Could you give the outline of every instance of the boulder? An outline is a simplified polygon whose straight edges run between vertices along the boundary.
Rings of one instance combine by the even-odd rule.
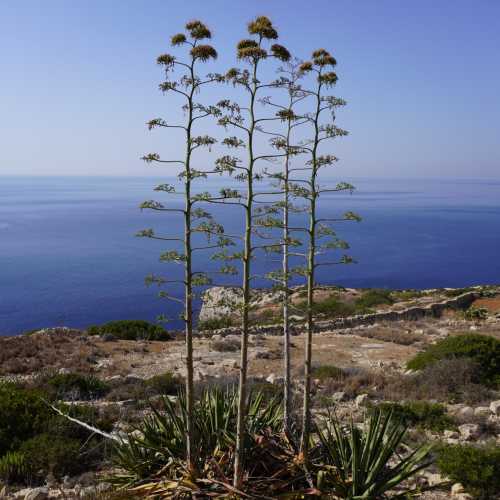
[[[472,407],[466,406],[458,410],[457,415],[458,417],[464,420],[472,419],[474,416],[474,410]]]
[[[460,434],[463,439],[468,440],[474,440],[480,437],[480,432],[479,425],[477,424],[463,424],[458,427],[458,429]]]
[[[283,383],[283,377],[277,376],[276,374],[272,373],[266,378],[266,382],[267,382],[274,385],[281,384]]]
[[[483,406],[481,407],[476,407],[474,410],[474,416],[478,417],[482,417],[486,418],[490,416],[491,414],[491,412],[490,407]]]
[[[49,492],[48,488],[44,487],[40,487],[38,488],[34,488],[32,489],[28,488],[26,492],[26,489],[21,491],[25,491],[24,498],[24,500],[45,500],[49,498]]]
[[[341,391],[339,392],[335,392],[332,396],[332,400],[336,402],[341,402],[346,400],[347,398],[345,392]]]
[[[454,483],[451,489],[451,494],[452,496],[456,496],[465,492],[465,490],[462,484],[460,483]]]
[[[355,403],[356,407],[364,407],[368,406],[369,401],[369,397],[368,394],[359,394],[355,399]]]
[[[491,402],[489,407],[492,414],[493,413],[495,415],[500,416],[500,400],[496,400],[498,401],[493,401]]]
[[[457,431],[449,430],[445,430],[444,433],[444,437],[447,439],[457,439],[459,438],[459,434]]]

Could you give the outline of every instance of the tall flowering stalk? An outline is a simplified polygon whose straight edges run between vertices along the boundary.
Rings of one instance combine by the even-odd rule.
[[[255,219],[262,214],[253,212],[259,196],[272,193],[258,193],[255,188],[255,182],[262,179],[262,174],[257,171],[257,162],[269,159],[277,155],[257,154],[256,137],[259,132],[259,124],[265,121],[279,120],[279,117],[259,118],[257,114],[258,94],[261,89],[273,86],[272,82],[267,84],[261,82],[259,69],[262,62],[270,56],[286,62],[290,57],[288,50],[279,44],[272,44],[269,49],[265,49],[265,42],[278,39],[278,34],[268,17],[260,16],[248,24],[248,32],[251,38],[241,40],[237,46],[237,58],[248,65],[248,69],[241,70],[233,68],[226,73],[226,80],[244,90],[246,95],[245,106],[225,99],[217,104],[222,114],[218,121],[222,126],[235,128],[243,138],[229,137],[223,142],[229,147],[247,149],[247,160],[229,156],[222,157],[219,162],[219,168],[231,173],[236,172],[235,178],[244,183],[246,188],[244,194],[231,190],[226,190],[223,194],[229,198],[238,198],[239,202],[232,202],[240,205],[244,212],[244,227],[242,251],[236,254],[223,256],[228,260],[237,258],[242,260],[242,289],[243,297],[241,309],[241,352],[238,397],[237,429],[233,483],[235,487],[240,487],[243,479],[244,442],[246,419],[248,354],[249,315],[251,298],[252,261],[257,247],[254,243],[255,230],[259,226]]]
[[[300,446],[301,456],[307,463],[311,431],[311,387],[312,365],[312,341],[315,328],[314,313],[315,299],[314,295],[316,270],[320,267],[351,263],[354,259],[344,254],[338,260],[326,261],[317,258],[331,250],[344,250],[350,248],[346,242],[338,238],[334,230],[330,227],[331,223],[352,220],[360,221],[360,217],[351,212],[332,218],[319,218],[318,213],[319,198],[322,193],[333,192],[352,192],[355,188],[350,184],[342,182],[331,188],[322,188],[317,181],[322,168],[334,166],[338,159],[334,155],[321,153],[323,142],[347,135],[346,131],[335,126],[335,113],[337,108],[346,105],[345,101],[325,92],[334,86],[338,78],[334,70],[337,61],[324,48],[313,52],[311,60],[302,63],[299,70],[303,75],[309,74],[314,77],[314,83],[311,89],[301,88],[313,101],[313,111],[304,116],[312,130],[312,136],[301,143],[301,147],[310,156],[305,166],[296,170],[308,172],[309,176],[304,179],[296,179],[295,194],[302,197],[307,201],[309,222],[307,232],[308,240],[307,262],[305,268],[307,284],[306,329],[304,367],[304,384],[302,418],[303,425]]]
[[[184,208],[166,208],[162,202],[150,200],[143,203],[141,208],[164,212],[181,214],[184,220],[184,230],[182,238],[158,235],[151,229],[141,231],[138,236],[176,243],[177,247],[164,252],[160,257],[161,262],[174,262],[184,266],[184,275],[182,280],[171,280],[158,276],[149,276],[146,282],[160,285],[179,283],[184,286],[184,299],[180,299],[165,292],[160,292],[160,296],[182,303],[184,307],[182,318],[185,324],[186,389],[186,455],[187,467],[190,474],[195,474],[197,468],[194,437],[193,432],[194,383],[193,352],[193,330],[194,320],[193,309],[194,287],[210,284],[210,279],[206,272],[193,271],[193,255],[195,251],[228,244],[227,240],[222,236],[222,229],[214,223],[210,214],[201,208],[194,207],[197,202],[205,201],[206,196],[193,194],[193,180],[206,177],[207,173],[193,168],[193,154],[199,148],[212,146],[217,140],[207,135],[194,135],[194,126],[197,121],[212,114],[213,110],[195,101],[195,97],[203,87],[214,82],[223,81],[223,77],[217,74],[211,74],[202,78],[197,74],[198,65],[218,57],[215,48],[202,42],[211,38],[211,32],[201,21],[190,21],[185,26],[186,33],[179,33],[171,37],[171,45],[175,47],[187,47],[189,56],[185,62],[170,54],[163,54],[157,58],[157,63],[164,68],[166,79],[159,86],[164,93],[171,93],[183,96],[184,102],[183,109],[186,115],[185,123],[173,125],[158,117],[148,122],[149,129],[160,128],[181,130],[185,137],[184,160],[163,160],[158,153],[147,154],[142,158],[149,163],[169,164],[182,166],[179,178],[183,184],[184,192],[177,192],[175,185],[163,184],[156,187],[156,191],[172,195],[176,194],[184,196]],[[197,233],[203,233],[209,237],[216,234],[218,239],[215,245],[197,247],[193,246],[193,236]],[[178,80],[169,79],[176,69],[182,73]]]

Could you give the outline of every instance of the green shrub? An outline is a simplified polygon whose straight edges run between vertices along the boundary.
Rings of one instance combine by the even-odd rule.
[[[59,478],[65,475],[74,475],[84,470],[88,464],[86,460],[82,458],[82,444],[79,440],[54,436],[48,433],[44,433],[36,436],[24,442],[19,449],[19,453],[23,455],[26,469],[26,473],[28,477],[43,479],[50,473]]]
[[[438,453],[437,465],[442,473],[449,477],[455,482],[460,482],[471,493],[479,498],[486,499],[493,498],[500,490],[500,447],[496,446],[478,447],[470,445],[448,445],[441,448]]]
[[[91,335],[103,335],[108,334],[112,335],[118,339],[127,340],[151,340],[164,341],[171,340],[171,337],[163,327],[148,322],[143,320],[121,320],[117,321],[112,321],[99,326],[90,326],[86,331]]]
[[[474,321],[487,319],[488,315],[488,310],[485,308],[477,308],[473,306],[472,306],[463,312],[463,315],[464,319]]]
[[[219,317],[213,318],[198,322],[197,328],[201,331],[208,330],[216,330],[230,327],[234,325],[233,319],[229,316],[223,316]]]
[[[45,430],[47,422],[54,416],[54,412],[44,403],[43,399],[48,397],[45,393],[37,389],[24,389],[12,384],[0,384],[0,457],[6,453],[14,450],[24,441]]]
[[[408,426],[412,426],[441,432],[448,429],[452,429],[456,428],[456,421],[446,414],[446,409],[442,404],[430,403],[426,401],[414,401],[406,403],[383,403],[377,407],[385,413],[392,412],[394,416]]]
[[[84,375],[76,373],[69,373],[67,374],[58,374],[51,377],[47,381],[47,385],[54,390],[58,398],[67,398],[82,399],[84,400],[101,397],[109,391],[109,385],[92,375]]]
[[[11,451],[0,457],[0,479],[8,483],[17,483],[23,481],[28,474],[28,470],[24,454],[18,451]]]
[[[333,365],[322,365],[320,366],[314,367],[312,373],[313,377],[321,380],[332,379],[338,379],[342,378],[344,374],[343,370]]]
[[[426,295],[426,292],[419,290],[415,290],[411,289],[413,290],[402,290],[394,291],[391,293],[391,297],[396,300],[399,301],[407,301],[412,299],[419,298]]]
[[[171,372],[165,372],[165,373],[151,377],[145,381],[146,388],[148,393],[152,394],[172,395],[176,394],[182,385],[182,380],[176,375]]]
[[[346,317],[355,314],[355,307],[351,304],[345,303],[337,298],[339,297],[331,296],[324,300],[315,302],[313,305],[313,313],[332,318],[339,317]],[[304,312],[307,307],[307,301],[302,301],[295,306],[301,311]]]
[[[490,336],[475,334],[466,334],[464,335],[450,336],[428,347],[422,352],[418,354],[406,364],[408,368],[414,370],[420,370],[442,359],[459,358],[468,358],[475,362],[478,366],[480,371],[479,375],[481,383],[490,386],[496,386],[500,384],[500,341]]]
[[[444,295],[448,297],[456,297],[465,293],[471,292],[476,290],[472,287],[464,287],[466,288],[450,289],[444,290]]]
[[[385,289],[372,289],[363,293],[363,295],[357,299],[355,305],[358,310],[364,310],[372,308],[374,306],[385,304],[390,305],[394,303],[394,300],[391,295],[392,291]]]

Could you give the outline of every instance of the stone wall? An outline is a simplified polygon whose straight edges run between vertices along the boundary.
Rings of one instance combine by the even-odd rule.
[[[446,309],[457,310],[466,310],[477,299],[481,296],[481,292],[468,292],[461,295],[439,302],[420,307],[412,307],[399,311],[393,311],[381,312],[322,321],[317,321],[315,325],[315,331],[322,332],[355,327],[363,325],[369,325],[380,322],[395,321],[415,321],[427,317],[439,318]],[[282,324],[275,324],[273,325],[257,325],[250,328],[250,334],[277,335],[282,335]],[[198,332],[201,336],[224,335],[240,335],[240,327],[229,327],[217,330]],[[297,335],[304,331],[305,324],[291,325],[291,333]]]

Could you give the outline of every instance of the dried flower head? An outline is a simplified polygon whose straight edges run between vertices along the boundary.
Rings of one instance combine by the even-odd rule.
[[[236,68],[230,68],[225,75],[226,79],[230,80],[236,78],[240,75],[240,70]]]
[[[329,52],[324,49],[319,49],[314,51],[312,55],[314,63],[315,64],[322,67],[329,65],[333,67],[337,64],[336,60]]]
[[[216,59],[217,57],[217,52],[212,46],[208,45],[199,45],[192,48],[190,52],[192,57],[196,59],[200,59],[201,61],[205,62],[211,58]]]
[[[198,40],[206,38],[211,38],[211,33],[205,24],[198,20],[194,20],[187,23],[185,27],[190,33],[190,36],[195,39]]]
[[[278,34],[271,22],[266,16],[258,16],[255,20],[250,22],[248,25],[248,32],[251,34],[255,34],[260,36],[266,39],[278,39]]]
[[[241,50],[242,49],[258,47],[258,43],[254,40],[248,39],[244,39],[237,43],[237,50]]]
[[[291,56],[290,52],[283,46],[279,44],[273,44],[271,47],[271,51],[273,55],[273,56],[282,61],[286,62],[290,60]]]
[[[312,62],[308,61],[301,63],[299,67],[299,72],[302,73],[306,73],[312,70],[313,68]]]
[[[244,59],[256,61],[256,60],[263,59],[267,57],[267,52],[263,49],[259,47],[249,47],[247,48],[241,49],[237,51],[237,55],[238,59]]]
[[[167,69],[173,65],[175,61],[175,57],[169,54],[163,54],[157,57],[157,64],[165,66]]]
[[[171,37],[171,45],[174,46],[180,45],[186,42],[186,37],[183,33],[179,33],[177,34],[176,34]]]
[[[335,85],[338,79],[337,74],[334,72],[329,72],[318,76],[318,80],[327,86],[330,86]]]

